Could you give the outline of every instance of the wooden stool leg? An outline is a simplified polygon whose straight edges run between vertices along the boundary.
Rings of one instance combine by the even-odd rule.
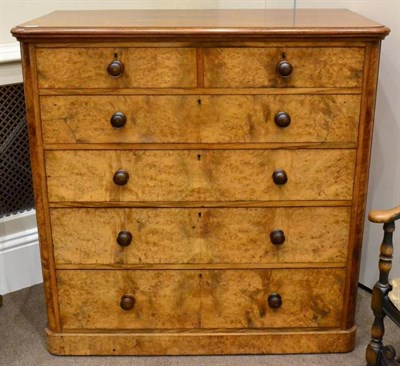
[[[384,228],[384,237],[380,249],[379,271],[380,273],[379,280],[375,285],[373,289],[372,296],[371,308],[373,311],[375,318],[371,330],[371,340],[366,351],[367,366],[378,366],[378,357],[383,348],[382,339],[385,331],[384,322],[385,314],[383,310],[383,299],[391,289],[391,286],[388,281],[389,275],[392,265],[393,243],[393,233],[395,229],[395,225],[394,222],[384,223],[383,230]]]

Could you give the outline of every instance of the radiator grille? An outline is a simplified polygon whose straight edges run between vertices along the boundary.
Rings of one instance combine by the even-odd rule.
[[[0,217],[15,214],[33,208],[34,204],[31,172],[29,156],[29,148],[25,112],[23,84],[18,84],[6,85],[0,86]]]

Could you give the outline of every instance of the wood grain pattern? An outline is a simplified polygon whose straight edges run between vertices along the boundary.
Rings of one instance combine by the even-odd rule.
[[[318,270],[302,269],[294,270],[246,270],[204,271],[202,285],[201,324],[203,328],[253,328],[276,327],[280,328],[301,327],[339,327],[342,316],[342,296],[344,285],[345,271],[341,269],[322,269]],[[282,306],[277,309],[271,309],[268,305],[267,298],[272,293],[279,293],[282,298]]]
[[[205,208],[204,202],[194,201],[184,201],[180,202],[176,201],[153,201],[121,202],[112,202],[111,205],[109,201],[97,202],[81,201],[79,202],[64,201],[49,203],[49,207],[54,208],[107,208],[111,207],[116,208],[195,208]],[[279,207],[333,207],[348,207],[352,206],[352,200],[310,200],[306,201],[302,200],[279,200]],[[207,207],[226,208],[253,207],[277,207],[277,202],[273,201],[207,201]]]
[[[285,27],[298,32],[303,31],[316,31],[315,27],[329,30],[329,34],[332,33],[331,27],[343,31],[349,28],[370,28],[371,32],[381,30],[375,28],[385,28],[381,24],[346,9],[296,9],[296,24],[293,23],[293,9],[268,9],[264,11],[257,9],[242,9],[238,10],[224,9],[180,10],[176,9],[144,10],[131,9],[117,10],[107,10],[69,11],[57,11],[40,18],[34,19],[17,27],[22,28],[54,28],[46,30],[50,34],[53,29],[66,27],[77,28],[82,32],[84,26],[91,29],[98,27],[107,28],[111,30],[117,27],[146,30],[151,33],[160,26],[167,27],[166,31],[175,32],[182,31],[185,27],[200,28],[199,31],[208,31],[215,26],[221,36],[221,28],[237,27],[249,28],[254,31],[260,27],[271,32],[274,27]]]
[[[364,48],[239,48],[206,48],[204,52],[204,78],[206,87],[266,87],[270,88],[277,87],[358,87],[362,85],[363,74]],[[284,79],[279,76],[276,69],[277,65],[282,59],[282,52],[286,55],[286,59],[293,67],[293,71],[289,78]]]
[[[252,330],[237,332],[228,332],[224,331],[214,332],[209,331],[192,333],[182,332],[135,333],[131,332],[95,333],[90,334],[80,333],[56,333],[46,330],[49,351],[54,354],[63,355],[192,355],[204,355],[206,350],[208,355],[236,354],[307,353],[330,352],[350,352],[355,346],[356,326],[346,330],[306,330],[282,331],[276,330],[270,331],[264,330],[260,331]]]
[[[197,86],[196,64],[197,60],[196,49],[192,48],[118,48],[114,47],[99,48],[81,48],[68,49],[62,48],[53,49],[49,48],[40,48],[36,50],[38,78],[39,88],[129,88],[133,87],[146,88],[193,87]],[[124,65],[124,72],[119,78],[112,78],[107,73],[107,67],[117,57]]]
[[[63,329],[119,329],[150,328],[156,329],[169,328],[198,328],[200,324],[200,284],[198,272],[194,271],[121,271],[64,271],[58,270],[57,279],[59,291],[60,313]],[[120,304],[121,297],[128,294],[136,299],[134,308],[129,311],[121,309]]]
[[[343,95],[354,95],[361,94],[362,88],[324,88],[326,87],[318,88],[258,88],[202,88],[185,88],[184,89],[174,88],[163,89],[157,88],[125,88],[113,89],[112,95],[185,95],[272,95],[324,95],[328,94]],[[110,89],[104,88],[98,88],[94,89],[86,88],[71,88],[69,89],[61,88],[55,89],[40,89],[38,92],[39,95],[47,96],[88,95],[110,95]]]
[[[30,154],[35,206],[41,257],[41,264],[44,283],[44,290],[46,306],[48,325],[49,329],[53,331],[60,331],[59,311],[56,282],[55,271],[48,205],[46,180],[44,170],[44,158],[40,119],[40,108],[37,91],[37,83],[35,51],[35,46],[30,44],[23,44],[21,48],[22,60],[24,66],[23,70],[27,125],[30,144]]]
[[[201,47],[197,47],[197,87],[199,88],[203,88],[204,86],[204,61],[203,48]]]
[[[50,202],[65,201],[153,201],[273,200],[298,199],[305,200],[348,199],[352,197],[355,152],[351,150],[241,151],[232,150],[222,151],[180,151],[47,151],[45,155],[49,198]],[[282,186],[276,185],[272,179],[272,173],[277,169],[286,169],[289,178],[288,183]],[[123,186],[116,186],[113,181],[113,175],[119,169],[125,169],[130,175],[128,183]]]
[[[311,42],[305,38],[296,40],[286,39],[276,40],[278,39],[234,39],[227,37],[221,37],[217,39],[208,40],[204,38],[200,39],[194,38],[176,39],[164,39],[160,43],[156,37],[154,40],[144,38],[142,39],[135,38],[131,40],[123,39],[117,39],[112,43],[113,47],[143,48],[179,48],[218,47],[287,47],[310,47],[311,44],[313,47],[366,47],[366,40],[360,40],[338,39],[322,37]],[[82,46],[82,40],[57,40],[53,39],[50,43],[45,40],[39,41],[35,44],[36,48],[78,48]],[[110,42],[104,39],[100,40],[93,38],[89,46],[96,47],[102,48],[110,46]]]
[[[369,171],[374,121],[376,94],[378,79],[380,51],[380,42],[371,42],[368,46],[366,52],[366,60],[365,65],[362,104],[360,118],[360,127],[358,139],[357,160],[355,174],[353,198],[354,198],[350,230],[350,234],[348,264],[349,271],[346,280],[346,286],[344,298],[344,306],[345,310],[343,321],[342,328],[346,328],[351,327],[354,322],[356,308],[357,288],[361,257],[364,226],[366,201],[367,195]]]
[[[114,329],[223,328],[261,328],[278,327],[282,328],[311,327],[336,327],[341,319],[342,305],[341,293],[343,288],[345,271],[341,269],[320,269],[318,270],[243,270],[161,271],[105,271],[99,270],[69,271],[57,270],[61,317],[63,329]],[[267,297],[272,292],[280,292],[284,301],[281,308],[272,310],[268,308]],[[121,296],[130,293],[136,300],[134,308],[130,311],[120,310],[119,303]]]
[[[345,9],[277,9],[231,10],[222,9],[210,10],[174,10],[113,10],[79,11],[57,11],[40,18],[30,21],[12,29],[12,34],[21,40],[37,38],[42,41],[46,39],[63,39],[72,40],[82,38],[92,42],[99,39],[120,38],[129,37],[129,41],[149,39],[155,42],[159,42],[169,36],[174,40],[192,37],[211,37],[219,39],[226,37],[238,41],[239,36],[270,38],[283,40],[288,37],[301,39],[313,37],[318,41],[323,36],[333,41],[337,38],[347,38],[355,41],[359,38],[383,38],[389,33],[389,29],[384,26]]]
[[[140,264],[57,264],[57,269],[62,270],[119,270],[123,269],[128,270],[192,270],[215,269],[219,270],[234,269],[292,269],[301,268],[299,269],[310,268],[316,269],[323,268],[346,268],[347,266],[345,262],[319,262],[279,263],[255,263],[239,263],[229,264],[225,263],[221,264],[216,263],[208,264],[203,263],[197,264],[179,263],[181,264],[150,264],[146,263]]]
[[[354,315],[378,69],[380,40],[388,34],[390,29],[345,10],[299,10],[264,11],[225,10],[205,11],[125,11],[57,12],[13,29],[13,34],[22,41],[27,113],[49,327],[47,331],[50,351],[56,354],[146,355],[343,352],[353,349],[355,342]],[[129,116],[125,130],[110,130],[109,119],[117,109]],[[292,125],[282,130],[275,127],[272,119],[279,108],[292,116]],[[134,234],[133,244],[123,249],[115,244],[116,233],[127,228]],[[107,74],[107,65],[116,58],[126,66],[122,76],[114,79]],[[293,74],[284,81],[275,69],[283,57],[294,66]],[[113,182],[114,171],[126,168],[131,176],[126,186],[116,186]],[[270,245],[269,232],[278,229],[283,229],[287,241],[279,247]],[[272,171],[285,168],[289,181],[281,187],[272,183]],[[270,292],[280,292],[284,304],[278,309],[269,308],[267,299]],[[132,311],[120,310],[121,296],[131,295],[138,299]]]
[[[350,208],[265,208],[243,209],[236,208],[226,209],[51,209],[52,233],[56,264],[150,264],[165,263],[176,264],[191,263],[234,264],[277,263],[282,264],[308,262],[314,263],[327,262],[345,262],[347,258],[348,228],[350,217]],[[121,230],[128,230],[133,235],[133,242],[127,247],[120,247],[115,240]],[[286,239],[283,245],[273,245],[270,240],[270,233],[277,229],[283,230]]]
[[[41,97],[41,112],[44,144],[63,143],[234,143],[257,142],[355,142],[357,138],[358,120],[360,109],[360,95],[312,95],[306,96],[290,95],[264,96],[260,95],[248,96],[214,96],[204,95],[182,96],[124,96],[85,96]],[[110,118],[116,112],[122,112],[127,118],[127,124],[121,129],[112,128]],[[282,110],[291,116],[291,124],[285,128],[278,127],[274,122],[275,115]]]
[[[223,143],[225,144],[217,143],[144,143],[122,143],[84,144],[80,143],[72,144],[44,144],[44,150],[130,150],[276,150],[283,149],[287,150],[310,149],[357,149],[357,143],[345,142],[331,142],[309,143],[299,142],[295,143],[291,142],[286,142],[282,143]]]

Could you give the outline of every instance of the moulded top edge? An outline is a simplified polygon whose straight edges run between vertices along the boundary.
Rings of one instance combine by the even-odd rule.
[[[12,29],[12,34],[19,39],[38,38],[90,37],[95,36],[105,37],[152,36],[238,36],[253,37],[261,36],[265,37],[282,36],[298,37],[311,36],[354,37],[384,38],[390,31],[387,27],[345,9],[301,9],[297,10],[279,9],[255,9],[251,10],[111,10],[89,11],[57,11],[18,26]]]

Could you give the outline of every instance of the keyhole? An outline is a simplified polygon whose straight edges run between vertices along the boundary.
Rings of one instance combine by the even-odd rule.
[[[201,154],[198,154],[197,156],[197,160],[200,161],[202,157]]]
[[[114,53],[114,58],[117,59],[118,59],[118,54],[116,53]]]
[[[199,106],[200,105],[202,104],[202,100],[200,99],[197,100]]]
[[[286,53],[284,52],[282,52],[282,59],[285,59],[286,57]]]
[[[199,220],[202,216],[202,213],[200,211],[198,214],[198,215]]]

